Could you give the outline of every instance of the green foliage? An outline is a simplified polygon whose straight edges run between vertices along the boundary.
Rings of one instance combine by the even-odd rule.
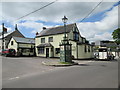
[[[112,34],[113,38],[117,44],[120,44],[120,28],[119,28],[115,30],[114,30]]]

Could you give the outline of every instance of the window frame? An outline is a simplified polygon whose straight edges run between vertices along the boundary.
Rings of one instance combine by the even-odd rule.
[[[48,42],[53,42],[53,37],[48,37]]]
[[[41,43],[45,43],[45,38],[41,38]],[[44,40],[44,41],[43,42],[43,40]]]
[[[55,48],[55,53],[58,54],[60,53],[60,48]]]
[[[84,50],[85,54],[87,51],[87,46],[85,45]]]
[[[73,40],[78,41],[79,41],[79,33],[76,29],[76,27],[73,32]]]
[[[44,47],[40,47],[36,49],[38,49],[38,54],[44,54],[45,50],[45,48]]]

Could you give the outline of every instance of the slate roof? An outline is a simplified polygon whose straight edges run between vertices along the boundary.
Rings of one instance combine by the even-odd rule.
[[[58,27],[46,28],[46,29],[41,31],[36,37],[46,36],[50,35],[63,34],[65,32],[64,27],[65,26],[56,26]],[[72,29],[73,31],[73,27],[75,26],[75,23],[71,24],[66,25],[66,33],[69,33]]]
[[[9,33],[5,33],[4,36],[5,37],[12,33],[13,32],[7,32]],[[2,33],[0,33],[0,39],[2,39]]]
[[[23,43],[32,44],[30,43],[35,44],[35,39],[33,38],[26,38],[16,37],[12,37],[16,42],[21,43]]]

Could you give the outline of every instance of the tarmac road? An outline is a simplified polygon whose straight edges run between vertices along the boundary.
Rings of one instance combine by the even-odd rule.
[[[45,61],[34,58],[31,59],[26,57],[25,59],[21,58],[13,60],[13,59],[6,58],[6,62],[4,59],[3,64],[3,83],[2,87],[5,88],[118,88],[118,62],[116,61],[83,61],[83,64],[81,60],[79,65],[78,65],[66,67],[52,67],[48,66],[40,65],[41,61]],[[9,76],[14,76],[13,78]],[[13,72],[12,73],[12,74],[9,73]],[[44,59],[43,57],[42,59]],[[46,58],[45,60],[47,60]],[[35,65],[37,66],[34,66]],[[43,69],[40,69],[41,68]],[[22,70],[24,71],[21,71]],[[45,70],[47,71],[44,71]],[[27,73],[29,74],[26,74]],[[17,75],[19,76],[16,76]]]

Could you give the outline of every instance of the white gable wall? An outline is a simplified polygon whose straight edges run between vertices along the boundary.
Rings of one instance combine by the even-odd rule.
[[[17,53],[17,51],[18,45],[16,41],[12,38],[11,39],[8,45],[9,50],[10,49],[15,49]],[[11,45],[11,43],[13,40],[13,45]]]

